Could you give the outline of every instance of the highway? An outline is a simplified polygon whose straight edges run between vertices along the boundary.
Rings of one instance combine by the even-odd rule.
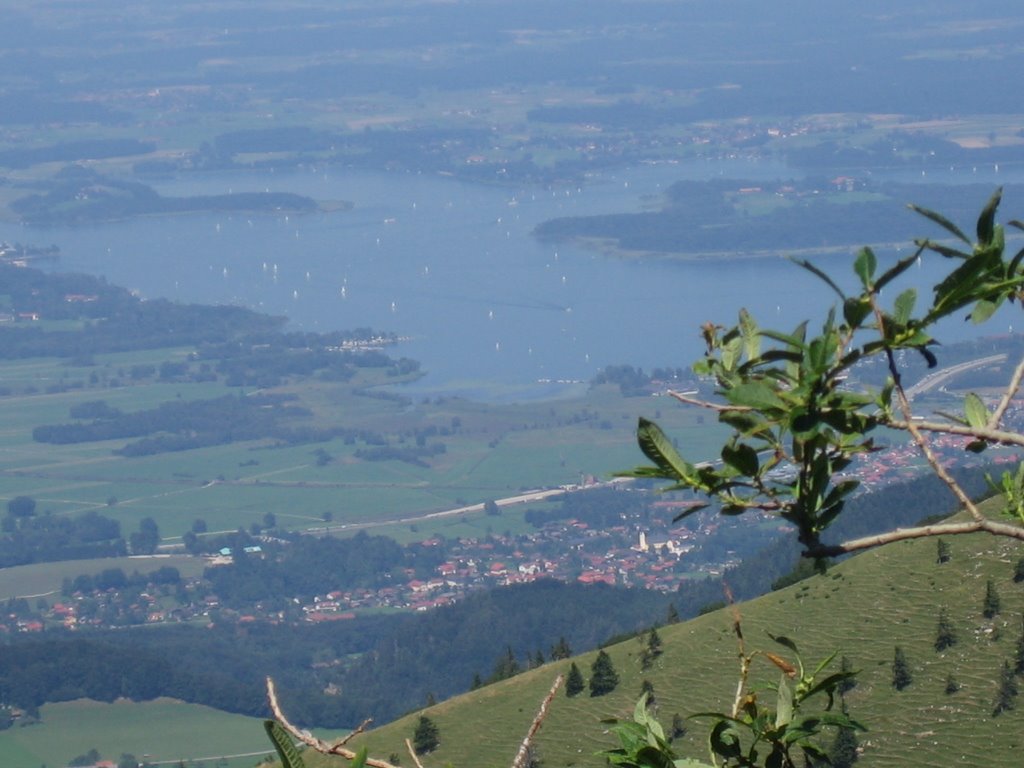
[[[941,369],[928,374],[919,381],[905,390],[908,400],[913,400],[917,395],[931,390],[953,377],[965,371],[986,366],[1004,362],[1007,358],[1007,354],[1003,353],[964,362]]]

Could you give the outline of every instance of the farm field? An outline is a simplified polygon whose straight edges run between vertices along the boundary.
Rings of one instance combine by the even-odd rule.
[[[94,576],[107,569],[120,569],[130,576],[134,570],[145,574],[163,567],[175,567],[184,578],[200,576],[205,566],[203,559],[184,555],[158,555],[92,559],[33,564],[0,569],[0,600],[21,597],[29,598],[47,597],[60,592],[64,577],[71,579],[83,574]]]
[[[273,750],[263,731],[262,721],[257,718],[226,714],[206,707],[166,699],[143,703],[121,701],[109,704],[86,700],[46,705],[40,708],[42,723],[22,727],[16,726],[0,733],[0,750],[5,768],[38,768],[42,765],[65,766],[74,758],[94,748],[106,759],[117,761],[121,754],[128,753],[155,765],[177,765],[179,761],[201,761],[211,768],[240,768],[253,765]]]
[[[68,412],[76,405],[100,400],[126,413],[155,408],[162,403],[197,401],[248,391],[209,382],[151,382],[128,384],[117,374],[133,367],[183,359],[188,350],[173,349],[129,355],[97,356],[95,367],[78,368],[54,358],[0,363],[0,383],[61,382],[61,390],[3,397],[0,413],[0,503],[20,495],[35,498],[41,512],[75,516],[93,509],[120,522],[125,534],[137,529],[142,518],[152,517],[158,524],[165,544],[175,545],[200,517],[211,533],[251,528],[271,512],[281,527],[301,530],[330,524],[337,534],[354,525],[409,539],[408,524],[392,521],[518,494],[524,490],[578,483],[587,476],[602,479],[637,462],[634,433],[637,415],[656,417],[696,455],[713,450],[719,426],[665,398],[625,397],[612,387],[577,388],[571,397],[512,404],[486,404],[457,398],[417,399],[392,386],[387,397],[375,396],[376,386],[393,383],[381,374],[363,372],[346,384],[303,379],[262,393],[289,395],[310,411],[309,424],[367,430],[383,435],[397,450],[415,444],[414,433],[430,430],[429,443],[442,442],[445,451],[418,460],[369,460],[359,454],[364,445],[341,437],[322,442],[287,444],[266,438],[131,458],[115,454],[128,440],[56,444],[35,442],[31,433],[35,426],[74,422]],[[424,535],[451,528],[452,520],[421,530]]]

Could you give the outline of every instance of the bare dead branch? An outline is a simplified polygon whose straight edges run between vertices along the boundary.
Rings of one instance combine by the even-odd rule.
[[[674,390],[669,390],[668,395],[683,403],[717,411],[744,412],[754,410],[750,407],[746,406],[724,405],[690,397]]]
[[[332,744],[317,738],[291,724],[282,711],[277,698],[276,689],[272,678],[267,677],[266,681],[268,698],[271,710],[274,716],[292,737],[316,751],[326,755],[336,755],[351,761],[356,758],[357,753],[344,746],[347,741],[358,733],[362,732],[370,721],[365,721],[353,734]],[[388,762],[373,758],[367,758],[366,765],[376,768],[398,768]]]
[[[961,424],[926,421],[914,421],[913,425],[920,431],[956,435],[981,439],[995,444],[1006,445],[1024,446],[1024,434],[1013,433],[995,428],[985,427],[976,428]],[[910,422],[901,420],[890,420],[885,422],[885,426],[904,431],[910,431]]]
[[[546,717],[550,705],[564,679],[560,673],[556,678],[550,690],[543,700],[526,736],[523,740],[512,764],[512,768],[525,768],[532,740]]]
[[[334,743],[333,747],[342,746],[348,743],[351,739],[364,732],[366,728],[372,723],[372,718],[368,718],[361,723],[357,728],[347,735]]]
[[[999,403],[990,418],[987,425],[988,429],[995,429],[999,426],[1001,419],[1013,398],[1017,393],[1024,378],[1024,359],[1023,357],[1016,367],[1009,383]]]
[[[417,768],[424,768],[416,753],[412,743],[410,739],[406,738],[405,742],[408,752]]]

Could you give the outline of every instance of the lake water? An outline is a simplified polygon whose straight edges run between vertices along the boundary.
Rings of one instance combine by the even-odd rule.
[[[788,328],[829,302],[813,278],[780,257],[714,262],[623,261],[573,247],[540,244],[529,234],[537,224],[551,217],[642,210],[676,179],[727,176],[749,179],[790,178],[793,172],[777,164],[746,161],[710,161],[684,165],[647,166],[593,176],[582,188],[519,189],[474,185],[439,176],[335,169],[286,173],[199,175],[154,184],[165,195],[208,194],[269,189],[305,194],[320,200],[352,200],[352,211],[298,216],[196,215],[142,219],[84,227],[39,229],[0,224],[0,239],[61,247],[60,269],[100,274],[147,297],[161,296],[189,302],[242,304],[273,314],[286,314],[297,327],[318,330],[371,326],[410,337],[399,352],[421,361],[427,374],[416,390],[510,397],[547,396],[559,388],[537,380],[586,380],[606,364],[688,365],[702,353],[697,329],[704,322],[733,323],[739,306],[747,306],[764,325]],[[821,259],[827,269],[848,274],[844,256]],[[917,276],[927,282],[931,271],[927,263]]]

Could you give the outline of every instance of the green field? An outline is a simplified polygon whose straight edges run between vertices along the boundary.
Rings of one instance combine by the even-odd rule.
[[[163,556],[139,556],[65,561],[54,563],[41,563],[0,569],[0,600],[18,597],[35,598],[45,596],[51,603],[58,599],[64,577],[72,579],[82,574],[95,575],[106,569],[121,568],[129,577],[134,571],[148,573],[163,567],[175,567],[184,578],[200,576],[206,564],[201,558],[182,555]]]
[[[808,663],[839,650],[859,672],[857,686],[847,697],[851,714],[870,729],[859,737],[863,766],[1018,766],[1024,741],[1024,709],[1019,707],[994,718],[991,713],[1002,661],[1013,661],[1024,611],[1024,586],[1013,581],[1014,566],[1024,552],[1013,542],[982,535],[947,539],[953,560],[938,565],[935,540],[905,542],[859,555],[827,572],[738,607],[748,647],[789,653],[771,642],[766,633],[787,635],[797,641]],[[558,696],[537,741],[540,757],[547,766],[601,766],[605,761],[594,753],[614,745],[601,717],[629,717],[645,677],[653,683],[660,719],[730,707],[739,673],[730,611],[719,611],[660,631],[665,650],[653,669],[643,672],[638,661],[643,643],[631,640],[608,649],[622,681],[615,693],[599,698]],[[440,728],[441,748],[424,758],[424,766],[507,766],[554,677],[569,665],[554,663],[440,704],[427,711]],[[404,754],[402,739],[411,737],[417,712],[364,737],[374,755]],[[687,736],[677,745],[685,755],[706,759],[706,721],[689,720]],[[890,685],[895,645],[905,649],[913,676],[913,684],[899,693]],[[959,641],[941,654],[933,648],[939,607],[947,608]],[[992,579],[1001,598],[1002,610],[992,621],[981,616],[986,580]],[[755,666],[755,679],[761,688],[775,681],[776,668],[764,662]],[[949,674],[961,685],[951,696],[943,691]],[[594,653],[576,659],[586,678]],[[314,766],[328,766],[328,762],[309,759]]]
[[[132,365],[182,359],[188,350],[173,349],[97,357],[95,369],[79,368],[54,359],[0,362],[0,382],[20,386],[32,380],[40,390],[49,382],[73,382],[77,388],[59,392],[11,395],[0,402],[0,504],[20,494],[36,499],[39,511],[73,516],[93,509],[120,522],[126,536],[147,516],[157,521],[166,544],[176,544],[197,518],[205,520],[210,532],[246,529],[272,512],[281,526],[294,529],[322,526],[328,516],[334,525],[373,524],[374,531],[409,539],[408,523],[389,526],[387,522],[508,496],[523,490],[577,483],[587,475],[602,479],[637,462],[634,432],[637,415],[655,417],[686,445],[690,456],[710,456],[722,432],[716,423],[704,424],[702,415],[664,398],[626,398],[608,387],[541,402],[486,404],[455,398],[425,401],[384,399],[361,394],[361,388],[392,382],[379,373],[363,372],[352,382],[340,384],[306,380],[268,391],[295,395],[313,414],[309,424],[370,430],[383,434],[396,449],[415,445],[413,431],[436,427],[440,432],[429,440],[445,444],[446,452],[425,459],[426,467],[398,460],[368,461],[355,455],[365,445],[341,440],[293,445],[257,440],[127,459],[113,454],[126,440],[59,445],[34,442],[31,429],[38,425],[67,423],[72,405],[100,399],[125,412],[153,408],[166,401],[216,398],[232,391],[220,383],[153,383],[113,386],[106,382]],[[432,532],[450,528],[450,521],[423,529]],[[330,455],[328,463],[318,462],[318,450]]]
[[[24,727],[16,726],[0,733],[0,752],[4,768],[39,768],[45,766],[59,767],[95,747],[105,759],[117,760],[123,752],[155,764],[176,764],[181,760],[202,761],[210,768],[240,768],[253,765],[273,750],[263,731],[262,721],[255,718],[227,714],[205,707],[169,700],[158,700],[140,704],[125,702],[106,704],[84,701],[44,705],[41,710],[42,723]]]

